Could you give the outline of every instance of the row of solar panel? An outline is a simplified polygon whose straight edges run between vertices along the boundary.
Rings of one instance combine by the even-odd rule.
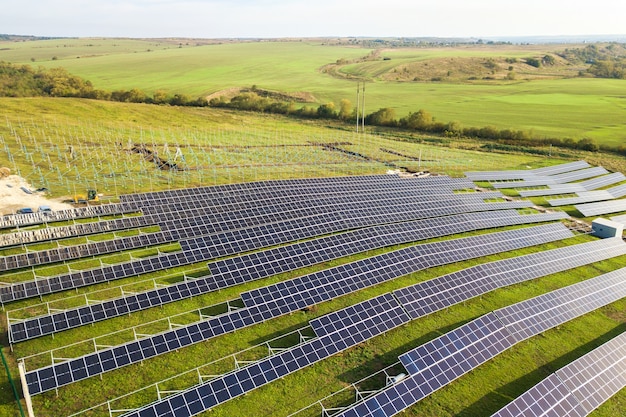
[[[592,167],[584,169],[554,175],[544,176],[538,176],[533,178],[520,181],[491,182],[491,185],[496,188],[507,188],[528,187],[555,184],[561,184],[595,177],[610,173],[602,167]]]
[[[177,239],[173,232],[164,231],[166,232],[147,233],[134,236],[122,237],[109,240],[64,247],[34,252],[30,252],[19,254],[0,257],[0,271],[8,271],[23,268],[61,262],[88,257],[97,256],[110,253],[124,251],[173,242]]]
[[[332,184],[322,188],[315,188],[301,187],[294,189],[282,191],[278,197],[273,191],[260,189],[257,195],[228,195],[222,198],[209,200],[202,194],[198,194],[198,189],[185,189],[172,192],[172,196],[158,200],[158,204],[142,208],[144,214],[154,212],[153,216],[134,217],[94,223],[57,227],[53,227],[32,231],[24,231],[0,236],[0,246],[5,246],[68,237],[79,236],[134,227],[139,227],[148,225],[163,219],[162,213],[165,209],[164,201],[180,203],[180,207],[169,207],[169,211],[176,210],[167,217],[174,220],[180,218],[193,217],[197,215],[195,208],[211,206],[213,211],[233,211],[233,204],[247,202],[249,207],[271,205],[279,201],[293,200],[298,197],[312,196],[318,194],[326,195],[333,194],[369,192],[376,190],[387,190],[390,186],[382,181],[378,183],[366,183],[343,186],[339,184]],[[416,192],[426,192],[442,194],[450,193],[453,188],[461,186],[466,187],[469,181],[456,180],[450,182],[450,186],[438,186],[435,190],[427,191],[427,188],[422,186],[422,182],[410,181],[396,181],[393,185],[393,190],[412,190]],[[186,204],[187,200],[196,201],[196,205]],[[139,206],[135,205],[135,209],[139,211]],[[182,194],[179,198],[178,193]]]
[[[95,375],[95,373],[85,373],[86,364],[97,363],[101,365],[91,367],[94,371],[105,372],[124,365],[142,360],[148,357],[200,341],[210,337],[274,317],[389,279],[428,267],[471,258],[563,239],[572,236],[571,232],[561,224],[557,223],[460,239],[424,244],[369,258],[367,264],[380,266],[374,269],[386,270],[385,276],[381,277],[359,269],[363,261],[359,261],[268,287],[262,290],[250,291],[245,299],[256,299],[250,294],[266,295],[266,302],[248,303],[246,308],[174,330],[68,361],[31,371],[26,374],[29,391],[32,395]],[[289,292],[282,291],[280,303],[270,292],[285,287]],[[393,259],[401,261],[396,265],[383,263]],[[105,360],[110,362],[109,369],[101,363]],[[348,270],[354,271],[355,277],[350,277]],[[442,257],[428,254],[448,254]],[[346,287],[348,280],[351,285]]]
[[[333,197],[338,198],[346,198],[360,194],[374,194],[390,191],[423,194],[453,194],[453,190],[462,187],[456,183],[423,185],[412,181],[405,181],[392,184],[383,183],[372,185],[344,186],[345,187],[332,186],[309,188],[284,189],[279,192],[267,190],[260,190],[254,194],[230,194],[220,197],[195,194],[183,197],[176,196],[154,200],[154,204],[140,206],[144,213],[161,212],[165,209],[169,211],[184,209],[192,205],[197,205],[205,207],[212,207],[214,211],[225,211],[222,206],[247,207],[253,207],[259,205],[272,205],[287,201],[302,201]],[[464,187],[468,186],[467,181],[457,183]],[[163,208],[163,204],[168,207]]]
[[[362,342],[408,322],[410,319],[395,300],[382,299],[360,304],[354,307],[355,318],[339,331],[327,334],[292,348],[220,377],[216,378],[142,409],[131,412],[125,415],[135,417],[180,416],[192,416],[306,367]],[[314,320],[311,325],[315,326]]]
[[[552,206],[573,205],[593,202],[598,201],[618,199],[626,195],[626,184],[620,185],[603,190],[599,190],[579,193],[577,197],[572,197],[553,199],[548,200],[548,203]]]
[[[410,374],[407,378],[377,393],[363,401],[336,415],[342,417],[387,417],[392,416],[413,405],[433,392],[502,352],[512,345],[626,296],[626,268],[625,268],[560,289],[492,312],[400,356],[400,360]]]
[[[529,170],[501,171],[480,171],[466,172],[465,175],[473,181],[489,181],[504,180],[529,179],[538,176],[546,176],[560,174],[566,172],[582,169],[589,168],[590,166],[586,161],[577,161],[573,162]]]
[[[0,246],[5,246],[29,243],[48,240],[80,236],[129,228],[145,226],[151,224],[160,224],[163,230],[175,230],[185,227],[183,219],[194,218],[199,215],[198,208],[211,206],[210,212],[231,211],[238,209],[274,205],[280,201],[293,201],[295,196],[303,193],[302,189],[289,191],[286,196],[284,192],[278,197],[267,195],[248,201],[240,196],[232,196],[228,199],[224,198],[218,201],[209,201],[197,195],[193,201],[178,200],[176,204],[166,204],[162,201],[157,205],[143,209],[144,216],[59,227],[50,227],[42,229],[0,235]],[[428,191],[423,188],[411,187],[413,194],[404,193],[406,197],[426,194],[447,195],[452,195],[451,190],[439,187]],[[354,192],[362,194],[364,190],[368,196],[375,190],[362,188]],[[233,200],[242,200],[246,204],[233,205]],[[379,189],[379,193],[389,193],[389,189]],[[398,187],[394,187],[394,192],[398,193]],[[170,215],[162,216],[166,212]],[[163,221],[165,217],[168,221]]]
[[[254,364],[201,384],[126,414],[125,417],[137,417],[192,416],[268,383],[279,377],[310,365],[333,354],[407,322],[408,318],[396,299],[390,293],[311,321],[311,325],[316,331],[318,338],[279,354],[271,356]],[[407,378],[340,414],[347,417],[366,416],[393,416],[448,383],[502,352],[517,342],[508,332],[494,311],[405,354],[400,357],[411,375]],[[554,307],[559,301],[559,296],[553,297],[556,292],[528,301],[533,304]],[[611,298],[616,301],[626,293],[626,284]],[[552,325],[560,319],[561,323],[567,321],[566,316],[553,315]],[[275,372],[276,366],[291,363],[283,372]],[[595,293],[587,293],[578,300],[593,299]],[[557,292],[577,292],[576,285]],[[559,306],[563,310],[569,309],[572,304],[564,303]],[[608,282],[600,277],[595,280]],[[602,298],[606,304],[610,299]]]
[[[626,386],[626,333],[623,333],[553,373],[516,399],[495,413],[492,417],[516,417],[531,416],[536,417],[552,415],[566,417],[583,417],[589,414],[600,405]]]
[[[39,229],[0,234],[0,247],[9,246],[13,246],[37,242],[96,234],[101,233],[113,232],[121,230],[139,228],[157,224],[146,216],[134,216],[117,219],[86,223],[81,223],[65,226],[50,227]]]
[[[462,184],[474,187],[472,183],[463,179],[452,178],[445,176],[436,176],[424,178],[403,178],[393,175],[373,175],[368,176],[333,177],[286,180],[273,180],[256,182],[233,184],[178,190],[174,190],[128,195],[124,195],[119,198],[124,202],[137,202],[143,205],[172,197],[183,198],[194,195],[202,195],[210,197],[220,197],[234,194],[241,195],[253,195],[258,193],[271,192],[275,194],[279,191],[302,188],[313,189],[320,187],[333,187],[342,188],[357,187],[362,184],[375,186],[385,184],[391,184],[395,187],[408,185],[422,187],[431,184],[451,184],[455,186]]]
[[[473,230],[518,224],[557,220],[563,218],[564,213],[521,215],[513,210],[500,212],[483,212],[373,227],[289,245],[224,260],[209,264],[212,276],[179,283],[174,285],[99,303],[99,304],[71,309],[10,324],[9,329],[9,341],[14,343],[125,314],[242,283],[299,268],[382,247]]]
[[[525,190],[519,191],[520,196],[525,197],[544,196],[561,194],[576,193],[596,190],[603,187],[618,183],[625,180],[626,178],[620,171],[585,181],[573,183],[550,185],[547,188],[535,190]]]
[[[389,192],[381,194],[349,197],[345,203],[340,199],[319,200],[314,202],[291,202],[280,205],[250,208],[246,210],[207,214],[197,211],[194,217],[186,220],[169,220],[163,228],[166,231],[143,236],[139,239],[135,237],[122,238],[112,241],[90,243],[57,249],[0,257],[0,271],[22,268],[92,256],[157,244],[172,242],[176,240],[216,233],[228,230],[239,229],[282,220],[338,211],[345,211],[357,204],[367,204],[370,208],[393,204],[402,204],[406,202],[421,202],[443,199],[443,201],[460,200],[475,200],[479,201],[483,198],[498,197],[498,192],[494,195],[487,193],[483,196],[478,193],[458,196],[449,195],[444,197],[438,196],[427,197],[404,193]]]
[[[485,228],[495,228],[507,225],[554,221],[565,218],[565,212],[559,212],[531,215],[520,215],[514,210],[499,211],[464,214],[375,227],[327,237],[236,257],[210,263],[211,276],[206,278],[213,287],[224,288],[254,279],[258,279],[291,270],[293,264],[302,267],[331,260],[363,251],[389,245]]]
[[[400,205],[369,210],[362,208],[321,215],[264,225],[251,229],[238,230],[180,242],[184,251],[117,265],[82,271],[34,281],[21,282],[0,288],[0,302],[7,302],[27,298],[101,282],[124,278],[171,267],[184,265],[270,246],[358,227],[437,216],[441,212],[448,214],[495,209],[504,209],[529,207],[532,203],[526,202],[488,203],[465,203],[461,201],[457,203],[441,203],[442,208],[433,207],[434,203]],[[188,233],[196,233],[194,229],[189,229]]]
[[[0,229],[12,228],[29,225],[78,219],[85,218],[96,218],[102,216],[130,213],[136,211],[136,206],[127,204],[105,204],[86,207],[48,212],[38,212],[30,214],[17,214],[9,216],[5,216],[0,219]]]
[[[620,239],[605,239],[581,244],[478,265],[395,291],[394,294],[413,318],[418,318],[439,310],[446,308],[462,300],[466,300],[499,288],[585,265],[626,254],[626,244]]]

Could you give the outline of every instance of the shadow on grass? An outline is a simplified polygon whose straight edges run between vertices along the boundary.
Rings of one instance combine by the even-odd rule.
[[[607,333],[563,355],[544,365],[532,372],[507,384],[484,396],[461,412],[457,416],[462,417],[466,416],[491,415],[547,377],[552,373],[586,354],[604,343],[626,331],[626,323],[622,323]]]
[[[381,355],[376,355],[355,367],[338,376],[340,380],[348,384],[356,382],[397,362],[399,356],[414,348],[430,341],[474,319],[474,318],[447,325],[447,326],[429,332],[422,335],[418,338],[404,344],[394,349],[385,352]],[[380,381],[378,378],[371,381],[365,381],[360,385],[361,389],[381,389]],[[406,373],[402,366],[394,367],[394,371]],[[384,334],[377,337],[391,337],[391,335]],[[396,329],[402,331],[404,326],[402,326]],[[358,349],[360,345],[351,349]]]

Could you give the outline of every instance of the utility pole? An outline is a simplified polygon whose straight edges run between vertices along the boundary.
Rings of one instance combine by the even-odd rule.
[[[360,100],[359,96],[360,90],[360,84],[358,80],[357,82],[357,87],[356,112],[356,132],[358,135],[359,129],[359,106]]]
[[[362,133],[365,133],[364,123],[365,117],[365,82],[363,82],[362,93],[362,102],[361,106],[362,114]]]

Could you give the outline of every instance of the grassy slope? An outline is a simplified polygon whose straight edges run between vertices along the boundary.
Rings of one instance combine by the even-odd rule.
[[[100,192],[111,195],[144,190],[257,180],[268,178],[383,173],[390,168],[385,163],[458,175],[465,171],[478,169],[491,170],[508,166],[522,169],[552,163],[549,159],[533,156],[483,154],[459,148],[477,148],[479,144],[451,143],[450,147],[428,145],[420,135],[409,136],[410,142],[370,135],[356,136],[348,125],[338,129],[315,123],[252,113],[238,113],[207,108],[181,108],[68,99],[0,99],[0,110],[5,117],[0,126],[0,165],[5,165],[29,180],[34,188],[47,187],[55,197],[94,187]],[[178,144],[183,150],[186,160],[182,165],[188,170],[182,172],[160,171],[137,155],[127,152],[131,143],[144,143],[165,157],[165,144],[168,144],[170,159]],[[341,148],[369,157],[371,161],[311,145],[311,142],[342,142]],[[67,161],[69,145],[75,146],[76,160]],[[398,156],[381,150],[391,150],[406,156]]]
[[[320,73],[319,68],[340,58],[353,59],[368,54],[368,50],[303,42],[263,42],[199,46],[185,45],[181,48],[171,44],[129,40],[93,40],[79,39],[0,44],[0,59],[9,61],[29,63],[32,56],[37,64],[47,67],[61,66],[92,81],[96,87],[108,90],[138,88],[151,92],[157,89],[201,95],[232,87],[257,85],[263,88],[290,92],[309,91],[322,103],[346,98],[355,101],[354,82]],[[525,81],[521,78],[515,82],[494,81],[483,84],[374,81],[367,86],[366,107],[367,112],[383,107],[394,107],[399,117],[424,107],[440,121],[457,121],[466,126],[481,126],[491,125],[501,128],[529,130],[541,137],[589,137],[613,145],[620,144],[626,134],[626,82],[615,80],[576,79],[556,79]],[[391,57],[391,61],[377,61],[351,65],[341,70],[375,80],[397,67],[408,63],[443,57],[516,57],[540,56],[559,47],[551,46],[418,49],[384,51],[382,55]]]

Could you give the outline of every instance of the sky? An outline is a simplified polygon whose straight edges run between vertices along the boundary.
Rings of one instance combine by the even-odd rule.
[[[0,33],[7,34],[59,37],[122,37],[145,38],[172,37],[199,38],[270,38],[293,37],[466,37],[485,38],[501,36],[558,36],[567,35],[626,34],[626,0],[528,0],[516,2],[501,0],[276,0],[0,0]]]

